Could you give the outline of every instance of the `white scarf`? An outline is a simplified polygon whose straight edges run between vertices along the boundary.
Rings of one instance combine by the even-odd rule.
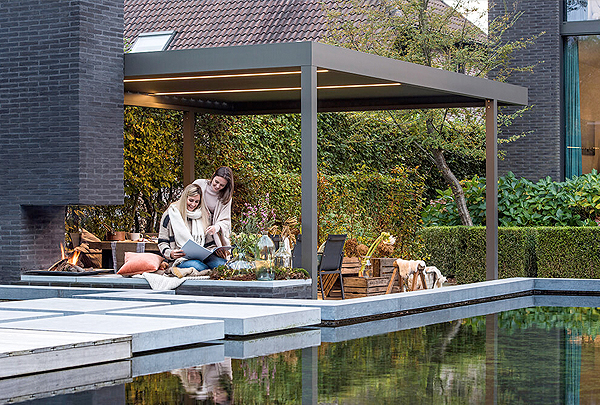
[[[176,243],[181,248],[190,238],[200,245],[204,247],[205,239],[205,231],[201,220],[202,212],[200,208],[194,211],[186,211],[186,215],[191,221],[191,233],[184,221],[178,209],[174,205],[170,205],[168,209],[170,219]]]

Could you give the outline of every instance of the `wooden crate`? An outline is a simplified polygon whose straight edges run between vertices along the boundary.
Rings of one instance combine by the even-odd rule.
[[[389,279],[385,277],[374,277],[370,278],[354,277],[343,277],[345,295],[348,298],[355,298],[367,296],[381,295],[385,294]]]
[[[343,257],[342,268],[341,270],[344,277],[349,276],[357,276],[361,266],[360,258],[352,257]]]
[[[396,259],[394,258],[372,258],[371,261],[373,265],[373,276],[378,277],[385,277],[390,278],[393,271],[393,264]]]

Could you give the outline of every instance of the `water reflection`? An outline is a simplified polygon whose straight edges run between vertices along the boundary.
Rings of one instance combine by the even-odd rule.
[[[232,403],[232,382],[233,376],[231,364],[231,359],[225,359],[224,361],[217,363],[183,369],[173,370],[171,373],[178,376],[185,391],[188,396],[194,399],[204,401],[211,401],[215,403],[227,405]]]
[[[600,310],[595,307],[528,307],[492,314],[453,319],[431,324],[441,314],[422,314],[419,320],[398,318],[337,329],[327,328],[264,338],[262,348],[260,338],[245,342],[235,342],[228,350],[227,345],[215,345],[213,349],[222,351],[214,356],[207,351],[198,356],[192,350],[184,357],[217,361],[136,377],[123,385],[122,400],[110,403],[137,404],[349,404],[394,403],[426,404],[437,403],[468,404],[478,403],[501,404],[600,403]],[[459,314],[445,311],[444,316],[452,318]],[[467,310],[479,313],[490,306]],[[356,336],[352,339],[338,340],[345,336]],[[43,402],[48,403],[76,403],[72,402]]]

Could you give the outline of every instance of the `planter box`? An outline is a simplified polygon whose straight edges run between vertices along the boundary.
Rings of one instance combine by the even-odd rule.
[[[238,281],[222,280],[200,280],[188,279],[173,292],[179,295],[194,295],[262,298],[288,298],[311,299],[311,280]],[[51,275],[47,276],[31,275],[21,275],[21,281],[16,283],[20,285],[90,288],[115,288],[150,289],[148,282],[142,278],[129,278],[118,275],[84,276],[65,276]]]

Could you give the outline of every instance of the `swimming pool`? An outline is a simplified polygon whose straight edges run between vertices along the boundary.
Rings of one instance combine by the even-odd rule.
[[[593,403],[600,399],[600,309],[600,297],[569,297],[549,296],[544,299],[549,306],[528,306],[525,298],[519,298],[332,328],[308,328],[281,335],[258,336],[254,338],[161,353],[149,353],[141,364],[161,363],[164,371],[145,374],[120,383],[94,386],[69,394],[39,399],[28,403],[99,403],[148,404],[230,403],[241,404],[349,404],[448,403],[457,404],[490,403],[506,404]],[[141,375],[145,368],[134,363],[145,356],[139,356],[131,362]],[[163,368],[178,364],[168,371]]]

